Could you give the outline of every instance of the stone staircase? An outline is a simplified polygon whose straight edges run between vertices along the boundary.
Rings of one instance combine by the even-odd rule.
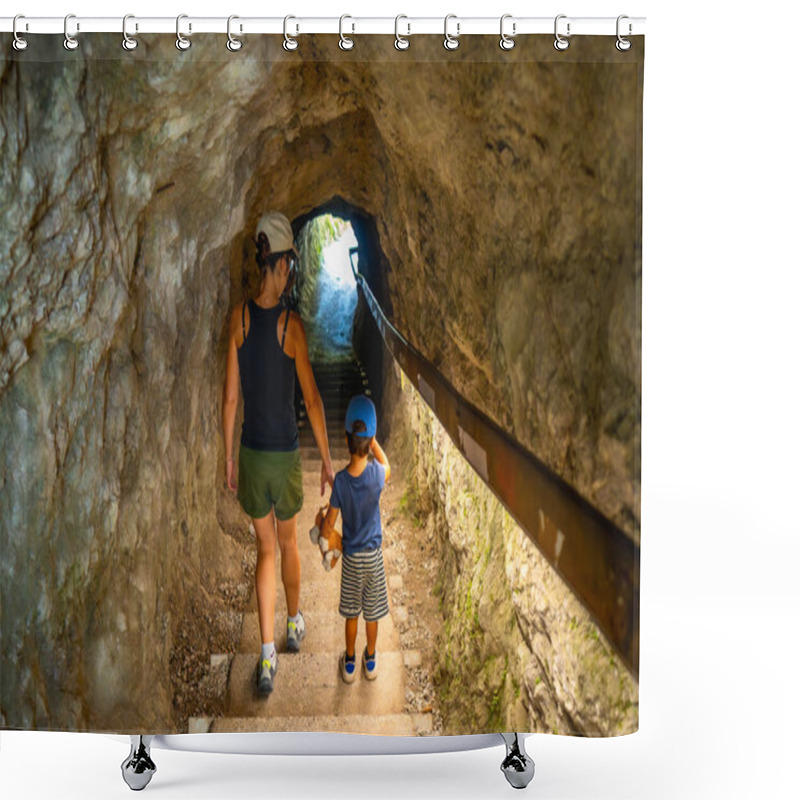
[[[321,731],[397,735],[423,735],[432,732],[431,715],[406,713],[406,669],[419,665],[419,652],[402,650],[395,621],[404,619],[405,609],[392,603],[392,590],[402,588],[402,575],[392,574],[390,560],[384,552],[389,588],[390,615],[380,621],[377,646],[379,673],[375,681],[367,681],[361,670],[361,657],[366,641],[365,624],[361,618],[356,646],[357,673],[356,682],[347,686],[339,675],[339,657],[344,648],[344,621],[338,612],[341,563],[330,572],[324,571],[318,548],[312,544],[308,534],[320,505],[329,498],[329,490],[320,498],[320,458],[303,409],[300,415],[301,454],[304,476],[304,505],[298,517],[298,543],[301,559],[301,583],[300,606],[305,618],[307,632],[299,653],[286,653],[286,603],[280,576],[280,565],[276,564],[277,582],[275,637],[279,663],[272,695],[262,699],[256,692],[256,673],[261,643],[255,590],[253,586],[249,609],[243,616],[241,637],[236,655],[212,655],[210,669],[227,675],[227,700],[224,718],[194,717],[189,720],[189,732]],[[334,472],[344,467],[349,459],[344,438],[344,417],[348,400],[354,393],[369,393],[366,378],[357,361],[328,365],[317,365],[313,368],[325,408]]]

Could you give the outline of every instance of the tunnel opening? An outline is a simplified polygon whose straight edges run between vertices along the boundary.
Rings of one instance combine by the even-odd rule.
[[[350,253],[357,256],[358,242],[350,222],[327,212],[309,220],[301,230],[299,252],[303,268],[299,285],[299,310],[305,324],[310,360],[315,364],[328,364],[352,360],[354,356],[353,341],[354,318],[358,301],[357,285]]]
[[[301,266],[291,302],[303,320],[313,372],[323,403],[331,452],[334,461],[347,458],[344,442],[344,418],[349,399],[358,394],[366,394],[374,401],[378,415],[378,439],[389,435],[389,424],[382,412],[385,377],[384,349],[380,332],[358,286],[359,279],[365,281],[375,295],[387,301],[384,280],[389,265],[379,243],[376,223],[373,217],[340,197],[335,197],[292,221]],[[317,447],[300,388],[296,383],[296,405],[301,447],[308,458],[317,458]]]

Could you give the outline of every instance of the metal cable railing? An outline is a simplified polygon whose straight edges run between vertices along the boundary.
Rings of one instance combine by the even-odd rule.
[[[640,546],[595,508],[573,488],[456,391],[447,379],[398,332],[385,316],[364,278],[353,265],[358,284],[384,342],[404,372],[439,420],[461,452],[587,609],[634,677],[638,679],[639,589]]]

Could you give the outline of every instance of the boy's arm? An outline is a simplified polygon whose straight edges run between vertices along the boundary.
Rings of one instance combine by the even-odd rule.
[[[324,538],[328,539],[334,530],[335,523],[340,509],[330,506],[322,522],[321,534]]]
[[[388,482],[391,474],[391,468],[385,453],[379,444],[376,437],[372,439],[372,453],[375,458],[385,469],[385,481]]]

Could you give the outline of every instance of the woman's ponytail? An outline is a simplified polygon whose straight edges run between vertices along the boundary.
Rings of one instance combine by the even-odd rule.
[[[256,261],[260,269],[263,271],[270,261],[269,257],[271,250],[269,239],[267,235],[263,231],[259,231],[256,239],[254,240],[256,245]]]

